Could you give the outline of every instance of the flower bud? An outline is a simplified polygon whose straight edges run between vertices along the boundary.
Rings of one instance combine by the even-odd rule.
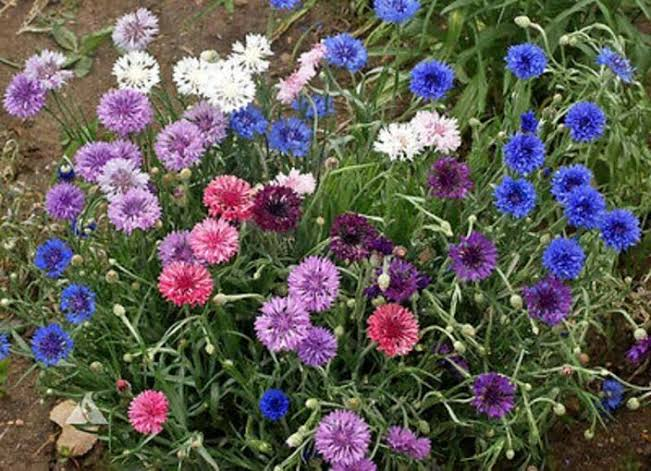
[[[514,450],[512,449],[508,449],[505,454],[507,460],[511,460],[514,458],[515,454]]]
[[[356,303],[356,300],[353,298],[351,298],[346,301],[346,306],[351,309],[355,307]]]
[[[585,366],[586,365],[588,364],[590,359],[588,355],[585,353],[580,353],[579,356],[579,360],[581,364]]]
[[[97,373],[102,373],[104,368],[102,363],[98,361],[93,361],[89,366],[89,368],[92,372]]]
[[[566,411],[566,407],[561,403],[556,403],[555,405],[554,403],[553,409],[554,413],[558,416],[561,416],[565,415]]]
[[[480,292],[476,292],[473,297],[474,300],[476,304],[480,305],[484,303],[485,301],[485,296]]]
[[[133,291],[137,291],[139,290],[141,286],[139,282],[135,281],[131,283],[131,288]]]
[[[183,461],[186,457],[187,459],[187,452],[183,449],[179,449],[176,454],[177,458],[179,461]]]
[[[334,332],[335,336],[339,338],[343,336],[345,332],[344,329],[345,328],[341,325],[338,325],[334,330]]]
[[[217,293],[213,298],[214,305],[215,304],[219,306],[223,305],[227,303],[227,298],[225,294],[223,293]]]
[[[222,362],[222,367],[225,369],[233,368],[234,364],[232,360],[227,359]]]
[[[106,282],[110,284],[114,284],[118,282],[119,280],[119,275],[116,271],[112,270],[110,270],[106,273],[105,278]]]
[[[374,307],[377,307],[386,304],[386,301],[384,297],[383,296],[379,296],[375,298],[374,298],[371,303]]]
[[[188,181],[192,176],[192,171],[188,168],[183,168],[178,174],[178,179],[182,181]]]
[[[505,131],[500,131],[499,133],[498,131],[497,137],[498,139],[503,140],[505,139],[507,134],[506,133]]]
[[[359,398],[350,398],[343,402],[347,409],[348,408],[353,410],[357,410],[361,406],[361,402]]]
[[[318,216],[316,219],[316,224],[320,226],[323,226],[325,224],[325,220],[322,216]]]
[[[11,303],[11,301],[7,298],[2,298],[0,301],[0,305],[3,307],[8,307]]]
[[[335,157],[330,157],[325,160],[325,168],[328,170],[333,170],[337,168],[339,164],[339,160]]]
[[[466,347],[463,343],[459,341],[455,341],[453,344],[453,348],[455,351],[456,352],[462,355],[466,352]]]
[[[163,175],[162,180],[163,185],[167,186],[171,184],[174,180],[174,174],[170,173],[167,173]]]
[[[314,398],[309,398],[305,403],[305,407],[311,410],[315,410],[319,408],[320,407],[320,403],[318,399]]]
[[[211,63],[216,63],[219,59],[220,58],[219,54],[216,50],[212,49],[207,49],[209,50],[205,50],[200,53],[200,60],[204,62]]]
[[[124,316],[126,313],[126,311],[124,307],[120,304],[115,304],[113,307],[113,314],[119,317]]]
[[[286,443],[288,447],[292,448],[296,448],[300,446],[303,442],[304,438],[302,434],[300,433],[294,433],[287,438]]]
[[[404,258],[407,254],[407,249],[403,246],[395,246],[393,249],[392,254],[396,257],[400,258]]]
[[[570,41],[570,36],[566,34],[563,34],[559,39],[559,44],[562,46],[568,45]]]
[[[632,397],[627,401],[626,405],[629,410],[636,410],[640,407],[640,403],[638,398],[634,397]]]
[[[377,283],[379,288],[382,292],[389,288],[391,281],[390,275],[384,272],[379,275],[377,279]]]
[[[594,431],[590,429],[586,429],[584,432],[584,438],[587,440],[592,440],[594,437]]]
[[[424,420],[419,420],[417,424],[417,426],[419,430],[422,434],[428,435],[431,431],[430,426],[428,422]]]
[[[131,363],[133,361],[133,357],[131,354],[127,353],[126,352],[123,356],[123,361],[127,363]]]
[[[203,446],[203,436],[201,433],[197,433],[192,439],[190,443],[190,447],[194,449],[197,449]]]
[[[521,296],[517,294],[513,294],[510,298],[510,303],[513,308],[519,310],[523,308],[523,300]]]
[[[479,127],[481,124],[480,120],[477,120],[479,119],[473,117],[469,119],[468,124],[472,127]]]
[[[74,254],[71,260],[71,264],[74,266],[78,266],[82,265],[84,260],[82,256],[78,254]]]
[[[637,328],[634,332],[634,336],[635,340],[639,341],[647,339],[648,335],[646,330],[642,328]]]
[[[117,379],[115,384],[116,390],[119,394],[125,393],[131,390],[131,386],[129,382],[125,380],[120,378],[121,379]]]
[[[624,279],[624,280],[627,284],[631,284],[633,280],[631,276],[626,276]]]
[[[469,324],[464,324],[461,329],[462,333],[467,336],[474,337],[476,333],[475,327]]]
[[[213,355],[215,352],[215,346],[210,343],[209,343],[205,345],[205,350],[208,355]]]
[[[531,391],[533,387],[532,386],[530,383],[524,383],[523,386],[524,390],[528,392]]]
[[[521,15],[523,16],[519,16],[515,17],[514,21],[517,26],[524,29],[528,28],[531,24],[531,19],[527,16]]]

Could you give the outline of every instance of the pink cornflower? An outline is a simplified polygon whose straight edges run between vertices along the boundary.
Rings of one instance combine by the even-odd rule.
[[[315,190],[316,183],[312,173],[301,174],[299,170],[292,168],[287,175],[279,173],[273,182],[280,186],[285,186],[295,191],[298,195],[302,196],[312,194]]]
[[[204,221],[194,226],[188,238],[189,243],[194,255],[198,260],[206,262],[210,264],[219,264],[229,261],[239,250],[239,234],[237,230],[223,219],[217,220],[206,218]]]
[[[318,67],[325,54],[325,46],[319,42],[309,51],[301,55],[299,59],[300,67],[289,76],[279,82],[278,87],[277,99],[284,104],[291,104],[310,80],[316,76]]]
[[[461,145],[461,137],[456,119],[443,116],[434,111],[419,111],[412,120],[411,123],[423,145],[435,147],[438,152],[446,153],[455,151]]]
[[[398,304],[387,304],[377,307],[373,314],[368,318],[368,337],[378,344],[378,349],[390,357],[409,354],[418,341],[419,335],[419,325],[417,319],[409,309],[405,308]]]
[[[159,277],[158,289],[161,294],[165,299],[179,306],[186,305],[196,306],[205,304],[211,295],[213,287],[213,281],[207,269],[201,265],[184,262],[174,262],[165,266]]]
[[[252,215],[253,201],[253,193],[251,187],[248,182],[232,175],[226,175],[224,176],[218,176],[209,183],[204,190],[203,199],[204,204],[208,209],[209,214],[213,217],[220,217],[228,221],[244,221],[250,219]]]
[[[145,390],[133,399],[129,405],[128,414],[129,420],[132,426],[137,432],[148,435],[155,435],[159,433],[163,430],[163,425],[167,421],[169,409],[169,403],[164,393],[153,390]]]

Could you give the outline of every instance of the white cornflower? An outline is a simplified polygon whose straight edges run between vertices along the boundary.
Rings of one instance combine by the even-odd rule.
[[[176,63],[173,69],[173,79],[177,87],[178,92],[183,95],[195,95],[199,94],[199,87],[205,78],[206,72],[206,62],[193,57],[185,57]]]
[[[149,175],[141,171],[136,163],[130,160],[118,158],[112,159],[105,164],[98,180],[100,188],[107,198],[112,199],[125,193],[132,188],[136,188],[147,189],[147,185],[149,181]]]
[[[267,58],[273,55],[270,43],[265,36],[258,34],[248,34],[245,39],[245,45],[238,41],[233,44],[233,53],[229,58],[252,73],[260,73],[266,71],[269,67],[269,62]]]
[[[239,65],[229,60],[206,65],[206,74],[202,78],[199,88],[201,93],[212,105],[217,107],[226,113],[233,112],[245,107],[254,100],[256,91],[255,84],[249,72]]]
[[[273,182],[278,185],[290,188],[300,195],[306,195],[314,193],[316,183],[312,173],[302,174],[296,169],[292,168],[288,174],[279,173]]]
[[[411,122],[420,140],[424,146],[434,146],[436,150],[442,153],[448,153],[456,150],[461,145],[461,138],[456,118],[448,118],[435,112],[425,111],[419,111],[414,117]]]
[[[387,154],[391,160],[413,160],[414,157],[421,152],[423,148],[413,127],[408,123],[392,123],[380,130],[376,141],[374,144],[374,150],[378,152]]]
[[[113,73],[116,77],[118,82],[119,88],[131,88],[142,92],[147,93],[156,85],[160,82],[160,69],[156,60],[149,53],[142,51],[132,51],[120,57],[115,63],[113,67]]]

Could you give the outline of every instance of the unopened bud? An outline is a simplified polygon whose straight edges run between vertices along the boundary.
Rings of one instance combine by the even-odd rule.
[[[563,46],[568,45],[570,41],[570,36],[566,34],[563,34],[559,39],[559,44]]]
[[[466,347],[463,343],[459,341],[455,341],[453,344],[453,348],[455,351],[456,352],[462,355],[466,352]]]
[[[583,353],[579,354],[579,360],[581,364],[585,366],[586,365],[588,364],[590,359],[588,355],[586,353]]]
[[[430,432],[430,426],[428,422],[424,420],[419,420],[417,425],[419,430],[422,434],[428,435]]]
[[[131,354],[127,353],[126,352],[123,356],[123,361],[127,363],[131,363],[133,361],[133,357]]]
[[[590,429],[586,429],[584,432],[584,438],[587,440],[592,440],[594,437],[594,431]]]
[[[300,446],[303,443],[304,439],[303,435],[299,433],[294,433],[287,438],[286,443],[288,447],[292,448],[296,448]]]
[[[110,284],[114,284],[118,282],[119,280],[119,275],[116,271],[112,270],[110,270],[106,273],[105,278],[106,282]]]
[[[646,330],[642,328],[637,328],[634,332],[634,336],[635,340],[639,341],[647,339],[648,335]]]
[[[8,307],[11,303],[10,299],[6,298],[2,298],[0,301],[0,305],[3,307]]]
[[[480,305],[484,303],[485,299],[485,297],[482,292],[478,292],[474,294],[473,298],[475,302],[475,303]]]
[[[72,265],[74,266],[78,266],[82,265],[84,260],[82,256],[78,254],[74,254],[71,260]]]
[[[225,294],[221,293],[217,293],[213,298],[213,302],[218,306],[223,305],[227,303],[227,298]]]
[[[200,60],[204,62],[211,63],[216,63],[219,59],[219,54],[216,50],[210,49],[209,50],[205,50],[200,53]]]
[[[382,292],[389,288],[391,281],[389,274],[383,272],[379,275],[377,279],[377,283],[379,288]]]
[[[633,280],[631,276],[626,276],[624,279],[624,280],[627,284],[631,284]]]
[[[119,393],[124,393],[130,390],[131,386],[129,382],[125,380],[120,378],[120,379],[116,380],[115,387],[116,385],[116,391]]]
[[[339,164],[339,160],[335,157],[330,157],[326,159],[325,164],[325,168],[328,170],[333,170],[337,168]]]
[[[381,306],[387,303],[384,297],[382,296],[378,296],[371,301],[371,304],[375,307]]]
[[[523,16],[519,16],[515,17],[514,21],[517,26],[524,29],[528,28],[531,24],[531,19],[527,16],[521,15]]]
[[[511,460],[514,458],[515,454],[514,450],[512,449],[508,449],[505,454],[507,460]]]
[[[222,367],[226,369],[228,369],[233,368],[234,364],[233,360],[227,359],[222,362]]]
[[[403,246],[395,246],[392,252],[393,255],[399,258],[404,258],[407,254],[407,249]]]
[[[139,290],[141,286],[139,282],[135,281],[131,283],[131,288],[133,291],[137,291]]]
[[[479,127],[481,124],[480,120],[477,120],[479,119],[473,117],[469,119],[468,124],[472,127]]]
[[[561,403],[556,403],[555,405],[554,403],[553,409],[554,413],[558,416],[561,416],[565,415],[566,411],[566,407]]]
[[[115,304],[113,307],[113,314],[119,317],[124,316],[126,313],[126,311],[124,307],[120,304]]]
[[[343,336],[345,332],[344,329],[345,328],[341,325],[338,325],[334,330],[334,332],[335,336],[339,338]]]
[[[497,138],[501,140],[505,139],[507,134],[506,133],[505,131],[501,131],[497,133]]]
[[[351,309],[355,307],[356,303],[356,300],[353,298],[351,298],[346,301],[346,306]]]
[[[517,294],[513,294],[510,298],[510,305],[515,309],[519,310],[523,308],[523,300],[521,296]]]
[[[178,178],[182,181],[187,181],[191,178],[192,174],[192,171],[188,168],[183,168],[178,174]]]
[[[320,226],[323,226],[325,224],[325,220],[322,216],[318,216],[316,219],[316,224]]]
[[[215,352],[215,346],[210,343],[209,343],[205,345],[205,350],[208,355],[213,355]]]
[[[178,460],[181,461],[182,461],[187,458],[187,452],[183,449],[181,449],[177,451],[176,455]]]
[[[314,398],[309,398],[305,403],[305,407],[311,410],[315,410],[319,408],[320,407],[320,403],[318,399]]]
[[[95,373],[101,373],[103,370],[103,365],[102,363],[98,361],[93,361],[89,366],[90,370]]]
[[[348,408],[353,410],[357,410],[361,406],[361,402],[360,399],[356,398],[348,398],[344,403],[347,409]]]
[[[467,336],[474,337],[476,333],[475,327],[469,324],[464,324],[461,329],[462,333]]]
[[[530,383],[524,383],[523,386],[524,390],[528,392],[529,391],[531,391],[533,387],[532,386]]]
[[[638,398],[632,397],[627,401],[626,405],[629,410],[636,410],[640,407],[640,403]]]

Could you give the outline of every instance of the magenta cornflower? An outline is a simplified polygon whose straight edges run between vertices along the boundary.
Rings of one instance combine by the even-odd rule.
[[[301,361],[306,364],[313,367],[322,366],[328,363],[331,359],[335,357],[337,349],[337,341],[335,335],[327,329],[322,327],[310,327],[306,336],[299,344],[297,348],[297,353]]]
[[[153,120],[154,114],[150,101],[146,95],[138,91],[131,89],[113,89],[105,93],[102,97],[98,106],[97,111],[98,119],[103,126],[123,137],[133,133],[139,133],[145,129]]]
[[[368,257],[370,254],[370,244],[378,238],[378,231],[370,224],[366,218],[358,214],[350,213],[346,213],[337,216],[332,224],[330,232],[330,249],[338,260],[354,261],[358,261]]]
[[[218,264],[225,263],[237,254],[239,250],[239,234],[237,230],[223,219],[215,220],[207,217],[203,222],[197,224],[192,230],[188,238],[189,243],[195,256],[198,260],[212,264]]]
[[[370,429],[367,423],[356,413],[346,410],[336,410],[322,418],[315,434],[315,447],[328,463],[342,465],[350,465],[366,457],[371,439]]]
[[[196,261],[191,247],[188,238],[190,231],[184,230],[182,231],[175,231],[168,234],[160,243],[158,247],[158,256],[163,266],[167,265],[174,262],[182,262],[193,263]]]
[[[392,426],[387,430],[386,442],[393,451],[406,455],[415,460],[422,460],[429,456],[431,449],[431,441],[427,438],[420,438],[412,431],[406,427]]]
[[[8,114],[19,118],[26,119],[34,117],[44,108],[46,101],[46,89],[41,85],[39,81],[31,78],[22,73],[13,77],[13,78],[6,90],[4,96],[3,105]]]
[[[300,301],[287,297],[283,298],[274,297],[264,303],[255,322],[255,329],[258,340],[262,343],[272,352],[295,350],[307,335],[311,326],[308,312]]]
[[[46,208],[49,215],[54,218],[64,220],[71,220],[77,217],[84,210],[85,200],[84,192],[74,184],[62,182],[55,185],[49,190],[46,196]]]
[[[490,418],[497,419],[504,417],[514,408],[516,387],[507,377],[497,373],[489,372],[477,376],[474,382],[473,387],[474,397],[472,403],[478,412],[485,414]]]
[[[161,213],[161,208],[157,198],[148,191],[140,188],[132,188],[125,193],[116,197],[110,202],[108,210],[108,217],[118,230],[122,231],[129,235],[136,229],[146,230],[150,228],[160,219]]]
[[[153,390],[146,390],[141,393],[132,400],[129,406],[128,413],[129,420],[134,430],[140,433],[150,435],[155,435],[159,433],[163,430],[163,426],[167,420],[169,409],[169,403],[164,393]]]
[[[328,259],[315,256],[311,256],[302,261],[300,265],[293,269],[288,277],[289,295],[301,301],[309,312],[321,312],[330,308],[334,302],[339,292],[340,276],[336,266]]]
[[[191,167],[199,163],[205,150],[205,141],[202,133],[199,127],[187,120],[180,120],[166,126],[159,134],[156,140],[155,147],[156,155],[166,169],[170,171],[179,171],[185,168]]]
[[[480,233],[475,231],[469,237],[461,236],[459,244],[450,244],[449,255],[451,261],[451,265],[458,278],[463,281],[477,281],[482,280],[490,276],[496,267],[497,259],[497,250],[493,242]]]
[[[266,231],[281,232],[287,232],[296,228],[301,216],[301,198],[295,191],[287,187],[272,185],[267,185],[257,192],[255,196],[253,208],[253,219],[260,228]]]
[[[436,161],[432,166],[428,180],[432,195],[439,198],[454,199],[463,199],[473,187],[473,182],[470,177],[470,170],[467,164],[458,161],[451,157],[445,157]]]
[[[205,101],[201,101],[184,113],[183,117],[197,126],[200,130],[203,136],[204,140],[206,146],[211,146],[219,143],[226,138],[229,124],[229,121],[221,110]]]
[[[572,297],[571,288],[562,283],[560,280],[552,276],[547,277],[530,287],[526,287],[523,292],[529,314],[532,317],[540,320],[551,326],[558,324],[568,316],[570,312],[572,304]]]

